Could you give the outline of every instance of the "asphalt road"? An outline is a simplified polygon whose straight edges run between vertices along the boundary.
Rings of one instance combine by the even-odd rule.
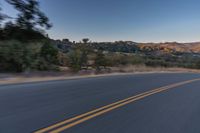
[[[71,80],[54,81],[33,83],[6,85],[0,85],[0,133],[22,133],[41,132],[42,129],[54,126],[56,127],[46,131],[49,132],[55,133],[57,129],[65,128],[61,132],[68,133],[151,133],[200,133],[200,81],[196,81],[175,86],[169,86],[170,90],[150,93],[143,95],[126,104],[122,103],[123,105],[116,104],[117,107],[111,107],[97,111],[69,122],[55,126],[63,121],[65,121],[80,115],[99,108],[139,94],[153,90],[157,88],[195,79],[200,78],[200,74],[178,73],[180,74],[165,73],[161,74],[149,74],[117,76],[102,77]]]

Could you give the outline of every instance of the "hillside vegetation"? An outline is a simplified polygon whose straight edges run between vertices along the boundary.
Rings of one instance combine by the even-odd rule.
[[[200,42],[190,43],[183,43],[171,42],[168,42],[164,43],[140,43],[138,46],[142,49],[158,50],[160,51],[167,52],[174,52],[172,51],[176,52],[189,53],[200,53]]]
[[[0,12],[0,72],[19,72],[42,71],[61,71],[61,68],[70,68],[70,71],[77,72],[83,70],[92,70],[98,72],[104,71],[109,72],[113,68],[132,65],[139,66],[162,67],[173,67],[196,68],[200,69],[200,43],[178,43],[174,42],[160,43],[138,43],[130,41],[102,42],[93,42],[86,38],[79,42],[72,42],[68,39],[58,40],[54,40],[49,38],[45,31],[46,30],[52,27],[52,25],[49,21],[48,17],[46,17],[44,13],[40,11],[38,1],[32,0],[5,0],[18,11],[17,19],[9,20],[9,16]]]

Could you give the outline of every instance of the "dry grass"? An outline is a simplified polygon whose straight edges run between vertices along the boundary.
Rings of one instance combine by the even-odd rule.
[[[125,66],[115,67],[111,68],[112,73],[113,72],[117,72],[128,73],[146,72],[185,72],[200,73],[200,70],[196,69],[181,68],[175,67],[171,68],[161,67],[150,67],[143,65],[129,65]]]
[[[114,67],[110,68],[110,71],[108,72],[104,72],[97,74],[96,74],[94,70],[87,71],[83,71],[75,74],[68,72],[52,73],[53,72],[47,73],[40,72],[35,74],[36,73],[31,73],[27,75],[25,74],[0,74],[0,84],[4,84],[21,83],[28,82],[47,81],[53,80],[72,79],[84,78],[95,77],[103,76],[120,75],[135,74],[154,73],[169,73],[167,72],[174,73],[200,73],[200,70],[195,69],[177,68],[173,68],[155,67],[149,67],[142,65],[137,65],[139,66],[133,65],[127,65],[129,66]]]

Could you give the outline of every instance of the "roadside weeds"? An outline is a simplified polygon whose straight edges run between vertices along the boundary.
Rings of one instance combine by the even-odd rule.
[[[45,81],[64,80],[70,80],[75,79],[90,78],[99,77],[112,76],[123,75],[142,74],[162,73],[200,73],[200,70],[193,69],[177,68],[158,68],[140,67],[134,67],[130,66],[128,67],[112,68],[112,71],[109,73],[102,73],[98,74],[94,73],[84,73],[73,75],[74,74],[63,73],[55,75],[45,75],[45,76],[41,74],[42,75],[36,75],[32,76],[30,73],[29,76],[23,75],[21,75],[9,74],[9,76],[4,76],[6,75],[5,73],[3,78],[2,74],[0,74],[0,81],[0,85],[9,84],[21,83],[38,82]]]

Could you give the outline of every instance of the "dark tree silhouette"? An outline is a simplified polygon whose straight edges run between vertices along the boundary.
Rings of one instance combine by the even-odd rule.
[[[1,7],[0,7],[0,40],[2,40],[3,39],[3,29],[2,29],[2,21],[4,19],[4,16],[1,11],[2,11]],[[1,6],[1,5],[0,5]]]
[[[89,41],[89,39],[87,38],[83,38],[82,40],[84,44],[87,44]]]
[[[1,22],[2,22],[2,20],[4,20],[5,19],[6,15],[2,13],[2,8],[0,7],[0,26],[1,26]],[[1,5],[0,5],[1,6]]]
[[[52,46],[54,45],[52,45],[48,42],[46,42],[42,47],[40,53],[41,57],[43,57],[48,63],[57,64],[58,62],[58,50],[57,49]]]
[[[0,23],[2,21],[3,17],[3,16],[1,12],[1,11],[2,10],[0,6]]]
[[[16,22],[17,26],[19,26],[21,28],[31,30],[35,28],[37,26],[43,27],[47,29],[51,28],[52,25],[49,22],[48,16],[47,18],[44,13],[40,11],[39,6],[39,2],[36,0],[6,0],[7,2],[13,6],[14,6],[15,9],[19,11],[18,18],[17,16]]]
[[[97,71],[100,71],[101,70],[101,66],[102,67],[106,68],[107,62],[107,61],[104,54],[103,53],[102,49],[101,49],[97,51],[95,61],[95,66]]]

